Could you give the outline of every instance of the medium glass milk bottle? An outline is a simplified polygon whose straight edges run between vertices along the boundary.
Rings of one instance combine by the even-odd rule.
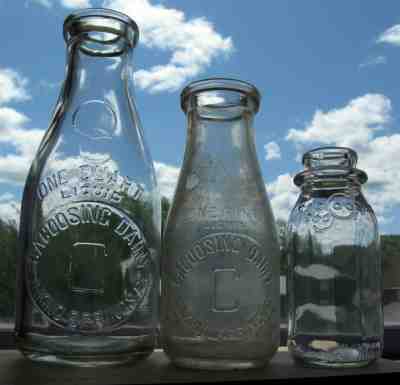
[[[20,228],[21,246],[18,274],[17,321],[16,325],[17,345],[24,355],[36,361],[58,362],[82,366],[95,366],[121,363],[146,357],[154,349],[158,320],[160,224],[160,204],[152,162],[143,135],[133,97],[132,51],[138,40],[138,27],[127,15],[104,9],[88,9],[72,14],[64,22],[64,33],[68,49],[66,77],[52,120],[33,162],[24,191]]]
[[[173,363],[179,366],[204,369],[241,369],[262,366],[268,362],[279,346],[279,250],[274,221],[257,158],[253,130],[253,116],[259,110],[260,98],[258,90],[252,85],[238,80],[224,79],[206,79],[191,84],[184,89],[181,96],[182,107],[187,116],[188,130],[185,155],[176,191],[169,215],[164,236],[162,263],[161,338],[163,348]]]
[[[377,221],[372,209],[363,196],[361,186],[368,180],[365,172],[356,168],[357,154],[349,148],[337,147],[324,147],[309,151],[303,157],[304,171],[295,176],[294,183],[301,188],[301,193],[289,219],[287,248],[288,254],[289,331],[288,342],[289,349],[295,359],[306,365],[332,367],[352,367],[365,366],[381,356],[383,337],[382,295],[382,268]]]

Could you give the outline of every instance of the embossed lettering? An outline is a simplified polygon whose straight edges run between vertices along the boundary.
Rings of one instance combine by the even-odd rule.
[[[46,176],[42,178],[37,188],[37,196],[41,200],[54,191],[58,191],[62,199],[68,199],[79,196],[85,198],[92,196],[101,199],[107,200],[113,203],[120,203],[123,197],[123,193],[125,193],[134,200],[141,200],[144,190],[142,186],[130,180],[125,176],[121,176],[117,170],[112,170],[105,166],[82,164],[75,169],[67,170],[64,169]],[[78,184],[75,178],[78,177]]]
[[[66,174],[66,170],[63,169],[54,174],[50,174],[52,175],[46,177],[41,183],[39,183],[38,191],[38,195],[39,199],[43,199],[45,197],[51,192],[55,191],[58,187],[66,183],[67,183]]]
[[[269,327],[272,312],[271,303],[271,266],[268,258],[263,252],[258,242],[246,235],[231,233],[214,233],[201,238],[176,260],[174,268],[170,274],[172,303],[171,316],[171,320],[195,335],[211,341],[228,340],[240,340],[254,338],[260,333],[265,333],[265,327]],[[206,274],[208,265],[210,269],[209,275],[212,277],[209,288],[205,285],[200,296],[196,294],[197,286],[191,284],[196,271]],[[240,302],[244,294],[241,289],[246,288],[251,289],[254,280],[254,289],[257,293],[256,303],[243,307]],[[205,298],[208,294],[210,299],[210,310],[215,314],[211,318],[203,311]],[[179,293],[179,287],[185,294],[178,302],[174,302],[175,289]],[[228,322],[230,326],[220,329],[222,320]],[[230,321],[229,313],[234,313],[236,318]],[[213,262],[207,263],[206,258],[211,258]],[[190,306],[186,305],[182,300],[187,300]]]
[[[71,207],[67,209],[67,213],[69,214],[68,219],[69,224],[73,226],[75,226],[80,224],[79,209],[78,207]]]
[[[55,218],[57,222],[58,226],[60,230],[64,230],[68,228],[69,225],[68,222],[66,215],[62,212],[60,212],[55,215]]]
[[[234,267],[229,269],[218,269],[214,270],[214,307],[213,311],[218,312],[236,312],[239,307],[239,302],[232,292],[235,289],[234,282],[239,278],[237,270]]]
[[[74,202],[53,212],[36,234],[32,242],[26,270],[27,287],[35,304],[36,308],[45,314],[51,322],[55,323],[60,327],[65,327],[88,331],[98,331],[106,327],[113,328],[128,320],[132,313],[143,303],[148,303],[145,299],[154,283],[151,277],[153,266],[149,251],[140,228],[123,212],[114,207],[98,202]],[[58,271],[57,281],[61,287],[69,288],[71,295],[68,299],[54,291],[54,280],[43,274],[42,264],[46,264],[54,258],[66,267]],[[106,301],[97,298],[105,295],[108,287],[105,283],[110,275],[115,277],[120,286]],[[101,233],[104,227],[109,227],[104,243],[94,242],[92,234]],[[75,310],[73,306],[85,304],[92,304],[85,310]],[[77,231],[78,224],[87,228],[81,232]],[[120,264],[120,251],[124,253],[123,259],[124,265]],[[115,298],[115,304],[108,304],[109,298]],[[90,229],[90,239],[85,239],[88,233]],[[54,255],[54,250],[60,250],[59,254]],[[123,268],[121,277],[119,276],[121,267]]]

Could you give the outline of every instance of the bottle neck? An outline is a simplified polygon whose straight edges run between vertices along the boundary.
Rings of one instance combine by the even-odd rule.
[[[254,113],[240,106],[232,106],[232,107],[221,109],[211,109],[207,107],[197,107],[192,109],[187,112],[188,124],[188,137],[187,146],[189,151],[193,154],[202,157],[207,154],[209,154],[223,162],[232,165],[232,160],[239,157],[239,154],[255,151],[254,144],[254,136],[253,123]]]
[[[68,47],[67,80],[66,82],[69,86],[68,95],[73,98],[77,97],[81,100],[85,100],[98,99],[102,100],[108,98],[113,97],[113,90],[117,88],[123,87],[130,73],[131,67],[132,49],[127,49],[117,55],[111,56],[99,56],[87,54],[84,50],[80,49],[81,42],[77,40],[70,43]]]
[[[342,193],[348,195],[357,195],[361,193],[362,180],[362,176],[356,172],[360,170],[354,169],[356,170],[344,170],[341,172],[329,173],[325,171],[324,172],[313,170],[308,171],[298,174],[297,179],[301,178],[301,182],[299,185],[303,194],[310,195],[328,195],[338,193]]]

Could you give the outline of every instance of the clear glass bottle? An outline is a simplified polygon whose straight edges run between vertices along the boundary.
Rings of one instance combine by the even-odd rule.
[[[262,366],[268,362],[279,346],[279,250],[275,224],[257,159],[253,129],[253,118],[259,107],[260,97],[258,90],[251,84],[236,80],[215,78],[193,82],[184,89],[181,95],[181,105],[187,116],[188,132],[184,160],[168,219],[164,236],[162,262],[161,339],[164,350],[174,364],[179,366],[203,369],[241,369]]]
[[[356,168],[357,154],[349,148],[335,147],[326,147],[312,150],[303,155],[304,171],[295,176],[294,183],[301,188],[301,193],[291,213],[288,225],[288,261],[289,327],[288,345],[291,353],[295,359],[307,365],[334,367],[354,367],[365,366],[380,357],[382,348],[383,327],[382,306],[382,270],[377,221],[373,211],[361,192],[361,185],[368,180],[365,172]]]
[[[20,226],[21,248],[18,272],[17,320],[16,325],[17,345],[24,355],[36,361],[57,362],[81,366],[97,366],[134,361],[150,354],[154,348],[158,325],[160,218],[161,206],[152,161],[146,145],[133,97],[132,51],[138,39],[138,27],[127,15],[105,9],[88,9],[76,12],[65,19],[64,34],[68,49],[66,77],[52,120],[33,162],[25,185]]]

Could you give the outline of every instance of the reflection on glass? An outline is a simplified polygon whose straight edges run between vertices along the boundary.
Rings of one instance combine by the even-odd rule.
[[[301,193],[291,213],[288,225],[287,246],[289,266],[288,273],[289,315],[288,346],[294,358],[306,365],[336,367],[354,367],[367,365],[380,357],[382,348],[383,324],[381,293],[381,259],[376,218],[372,209],[366,201],[361,191],[361,185],[366,182],[367,176],[363,171],[356,169],[357,154],[349,148],[328,147],[309,151],[302,159],[306,170],[296,175],[294,181],[301,189]]]
[[[104,9],[90,9],[77,12],[69,16],[64,23],[64,32],[68,50],[66,79],[52,120],[32,164],[25,187],[21,211],[20,238],[21,252],[18,270],[17,318],[16,322],[17,345],[24,355],[33,360],[83,366],[95,366],[134,362],[148,356],[155,347],[158,326],[159,262],[161,219],[161,207],[153,166],[133,98],[132,51],[137,41],[138,32],[136,24],[124,14]]]

